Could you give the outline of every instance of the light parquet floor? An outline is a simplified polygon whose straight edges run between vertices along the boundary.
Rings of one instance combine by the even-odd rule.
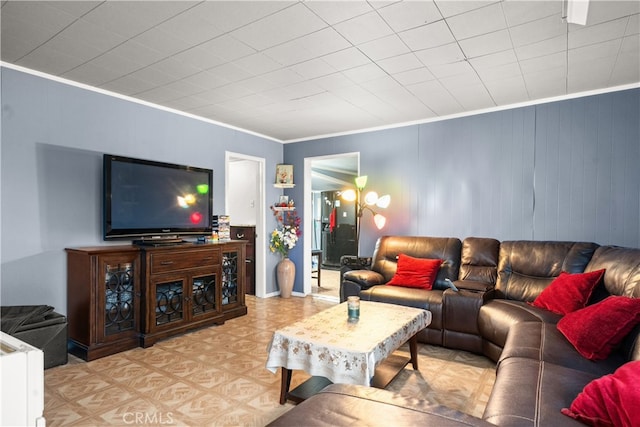
[[[263,299],[247,296],[248,315],[228,321],[223,325],[206,328],[159,342],[147,349],[137,348],[90,362],[71,357],[67,365],[45,370],[45,416],[48,427],[67,426],[121,426],[144,425],[185,426],[262,426],[292,408],[292,404],[279,405],[280,375],[265,370],[268,343],[274,330],[327,308],[334,303],[318,298],[275,298]],[[487,358],[463,352],[419,345],[420,368],[417,372],[407,367],[388,388],[412,396],[420,396],[478,416],[482,414],[495,378],[495,366]],[[303,372],[295,372],[292,381],[293,387],[308,377]]]

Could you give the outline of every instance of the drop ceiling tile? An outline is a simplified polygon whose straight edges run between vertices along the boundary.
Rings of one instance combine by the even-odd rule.
[[[196,74],[202,71],[201,69],[179,61],[172,57],[169,57],[158,62],[150,66],[157,69],[168,75],[173,77],[173,81],[179,79]]]
[[[496,3],[485,7],[447,18],[446,20],[454,36],[459,40],[494,32],[505,29],[506,27],[506,22],[502,11],[502,7],[500,3]]]
[[[46,1],[47,6],[54,8],[59,9],[64,12],[76,17],[80,17],[87,13],[94,8],[99,6],[101,2],[95,1]]]
[[[523,75],[529,96],[534,99],[537,98],[545,98],[563,95],[567,94],[566,85],[566,77],[567,79],[566,67],[528,74]]]
[[[144,66],[152,64],[168,57],[169,56],[166,52],[162,52],[141,44],[133,40],[129,40],[109,50],[106,54],[109,55],[117,55],[124,58],[135,58],[136,61]]]
[[[295,1],[202,1],[197,7],[202,14],[218,28],[226,32],[228,32],[253,23],[285,9],[295,4]]]
[[[402,39],[409,47],[412,51],[416,51],[440,46],[454,42],[455,40],[448,27],[445,21],[437,21],[437,22],[406,31],[399,34]]]
[[[586,91],[599,88],[607,84],[612,73],[615,63],[615,57],[606,57],[588,61],[581,62],[581,66],[575,67],[570,66],[568,76],[568,91]]]
[[[369,80],[360,84],[362,88],[372,93],[375,93],[378,97],[382,98],[382,94],[386,92],[391,92],[404,91],[405,89],[395,80],[390,76],[384,75],[377,78]]]
[[[440,12],[432,1],[411,1],[407,2],[401,2],[393,3],[378,10],[383,19],[388,23],[395,32],[400,32],[434,22],[442,19]]]
[[[64,51],[60,51],[56,49],[36,49],[31,53],[21,58],[17,63],[24,67],[39,70],[47,70],[47,72],[53,75],[60,75],[84,63],[86,59],[76,57],[69,55]]]
[[[79,66],[61,75],[62,77],[82,83],[94,86],[99,87],[106,83],[119,78],[126,74],[120,70],[98,62],[90,61]]]
[[[502,30],[460,41],[459,44],[468,59],[493,53],[512,49],[513,46],[511,40],[508,30]]]
[[[5,33],[0,36],[0,47],[1,59],[10,63],[14,63],[37,47],[38,44],[20,37],[11,35]]]
[[[615,57],[619,51],[622,43],[622,39],[617,39],[568,50],[568,63],[570,68],[579,66],[581,64],[602,58]]]
[[[256,53],[256,50],[227,34],[204,43],[198,46],[198,48],[204,51],[208,54],[214,55],[228,61],[233,61],[246,56]]]
[[[578,29],[570,30],[568,37],[569,37],[569,49],[585,46],[600,42],[604,40],[610,40],[623,37],[628,23],[628,17],[623,18],[587,27],[581,27]]]
[[[160,52],[166,57],[170,56],[177,53],[190,48],[189,43],[174,36],[174,35],[155,28],[152,28],[139,35],[132,39],[134,41],[139,44],[147,47],[155,51]]]
[[[269,82],[273,84],[277,87],[286,86],[286,85],[296,83],[304,80],[301,76],[289,69],[282,69],[267,73],[261,76],[262,77]]]
[[[177,61],[183,63],[200,70],[205,70],[222,64],[226,61],[217,55],[199,46],[196,46],[173,55],[172,58]]]
[[[137,77],[132,74],[130,74],[111,81],[101,86],[101,88],[107,90],[126,95],[133,96],[138,93],[149,90],[158,86],[158,85],[149,80],[144,80]]]
[[[225,31],[215,26],[208,18],[207,14],[203,12],[203,7],[195,6],[159,24],[155,28],[174,35],[182,40],[187,42],[191,45],[196,45],[212,39],[223,34]]]
[[[232,83],[215,89],[216,95],[224,97],[229,99],[229,101],[222,101],[225,102],[230,102],[237,98],[242,98],[253,94],[254,93],[240,82],[236,83]]]
[[[254,76],[253,74],[246,70],[238,66],[234,63],[225,63],[225,64],[212,68],[207,71],[219,78],[230,81],[230,82],[234,82],[249,78]]]
[[[334,25],[334,28],[345,38],[354,45],[358,45],[373,40],[387,36],[393,33],[392,29],[387,24],[376,12],[371,12]]]
[[[195,74],[185,77],[181,80],[197,87],[203,88],[204,90],[211,89],[225,85],[231,82],[222,76],[209,71],[202,71]]]
[[[430,70],[436,78],[441,79],[454,76],[465,75],[472,75],[476,73],[474,71],[467,61],[459,61],[452,63],[446,64],[442,64],[429,66]]]
[[[339,72],[313,79],[312,82],[322,88],[326,90],[331,92],[335,92],[347,87],[353,86],[355,84],[342,73]]]
[[[264,78],[258,76],[256,77],[249,78],[240,82],[243,86],[255,93],[265,92],[273,89],[280,86]]]
[[[422,67],[423,65],[416,57],[412,52],[407,54],[401,55],[386,59],[378,61],[378,65],[389,74],[393,74],[405,71],[416,69]]]
[[[178,77],[169,74],[165,68],[157,65],[149,66],[124,76],[113,82],[114,83],[121,81],[126,85],[129,84],[129,78],[146,82],[147,84],[143,85],[136,93],[149,89],[153,87],[160,86],[175,81]]]
[[[265,17],[260,20],[237,29],[232,32],[233,37],[257,50],[263,50],[289,41],[319,30],[328,25],[302,4],[299,3],[292,6]]]
[[[94,25],[100,26],[121,35],[126,38],[130,38],[142,33],[168,19],[178,13],[194,6],[197,2],[150,2],[140,1],[118,2],[111,2],[107,1],[102,3],[81,18]]]
[[[463,74],[459,74],[441,78],[438,79],[442,85],[444,87],[453,93],[458,88],[462,88],[467,86],[471,86],[480,85],[481,83],[480,79],[476,73],[472,70]]]
[[[512,40],[514,46],[517,47],[539,42],[566,34],[567,30],[566,26],[558,16],[551,16],[549,17],[540,19],[516,26],[510,28],[510,32]]]
[[[337,70],[342,71],[348,69],[353,68],[367,64],[371,62],[361,51],[354,47],[350,47],[333,53],[328,54],[322,57],[322,59]]]
[[[592,25],[622,17],[640,13],[640,2],[636,1],[623,1],[619,2],[609,1],[590,1],[589,6],[587,24]]]
[[[308,61],[303,62],[290,67],[293,71],[300,75],[304,78],[309,80],[317,78],[323,76],[336,73],[338,71],[326,62],[319,58],[315,58]]]
[[[469,61],[473,67],[477,70],[489,70],[496,67],[517,62],[517,58],[514,50],[506,50],[504,51],[495,53],[470,59]]]
[[[428,49],[420,50],[415,53],[422,63],[427,66],[457,62],[466,58],[465,57],[457,42],[448,44]]]
[[[631,50],[620,53],[617,58],[608,84],[615,86],[640,82],[640,47],[636,46],[635,50]]]
[[[520,67],[523,74],[528,74],[551,69],[566,67],[567,59],[565,52],[560,52],[554,54],[520,61]]]
[[[471,84],[473,85],[457,86],[452,87],[446,86],[449,91],[463,108],[467,111],[489,108],[495,106],[495,103],[485,87],[481,84]]]
[[[520,60],[524,60],[565,51],[567,46],[567,38],[565,34],[545,40],[523,46],[515,47],[516,54]]]
[[[63,44],[69,41],[73,41],[91,46],[98,49],[105,50],[111,49],[119,44],[124,42],[126,38],[112,31],[90,23],[83,19],[79,19],[62,31],[56,38],[52,39],[49,43],[55,42],[60,37],[64,38]]]
[[[460,14],[480,8],[490,5],[497,2],[497,0],[488,0],[476,1],[458,0],[454,1],[448,0],[435,0],[435,3],[440,11],[444,17],[448,17]]]
[[[343,71],[342,73],[355,83],[361,84],[362,83],[382,77],[387,74],[375,64],[368,64],[362,66]]]
[[[239,67],[244,69],[253,75],[259,75],[273,71],[282,68],[281,64],[273,60],[263,53],[255,53],[233,61],[234,64]]]
[[[396,34],[393,34],[388,36],[359,45],[358,47],[366,56],[374,61],[399,55],[411,52],[410,50]]]
[[[507,105],[515,103],[525,102],[529,100],[528,94],[524,80],[522,76],[520,75],[493,81],[486,81],[485,84],[491,96],[498,105]]]
[[[430,109],[437,115],[444,115],[453,114],[460,111],[462,107],[454,97],[437,81],[429,81],[410,86],[408,89]]]
[[[288,66],[345,49],[351,46],[349,43],[331,28],[327,28],[269,49],[264,51],[265,54],[282,65]]]
[[[341,2],[338,4],[334,1],[315,1],[311,2],[305,2],[305,6],[312,10],[326,22],[331,25],[362,15],[372,11],[371,7],[368,2],[352,1]]]
[[[493,82],[493,83],[508,79],[518,78],[522,79],[522,72],[518,62],[506,63],[508,64],[497,65],[486,68],[475,68],[482,81],[486,83]]]
[[[639,34],[640,32],[640,14],[634,14],[636,15],[629,16],[628,21],[627,27],[625,33],[626,36],[630,35]]]
[[[425,67],[420,68],[393,74],[393,78],[394,78],[401,84],[405,86],[428,81],[436,79],[434,75]]]
[[[556,0],[550,1],[541,0],[535,1],[509,0],[505,0],[502,5],[508,26],[516,26],[542,18],[548,17],[553,15],[559,17],[562,15],[562,2]]]

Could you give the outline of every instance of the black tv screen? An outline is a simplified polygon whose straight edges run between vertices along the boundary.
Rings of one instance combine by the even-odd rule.
[[[119,238],[143,239],[148,238],[166,238],[184,235],[202,235],[211,233],[211,225],[213,198],[212,193],[213,171],[209,169],[138,159],[105,154],[103,158],[104,192],[104,240]]]

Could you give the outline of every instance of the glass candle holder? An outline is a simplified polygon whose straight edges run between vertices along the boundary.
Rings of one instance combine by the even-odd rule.
[[[347,298],[348,316],[348,321],[356,321],[359,319],[360,311],[360,298],[357,296],[350,296]]]

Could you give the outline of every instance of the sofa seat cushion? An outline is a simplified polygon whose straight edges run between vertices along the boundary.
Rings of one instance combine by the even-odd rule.
[[[483,339],[487,340],[500,347],[504,347],[509,329],[516,323],[531,321],[551,323],[556,324],[561,317],[560,315],[549,311],[532,306],[525,302],[512,300],[496,299],[485,303],[481,308],[479,313],[478,326],[481,335]]]
[[[573,346],[558,330],[555,324],[540,322],[520,322],[511,327],[502,353],[498,365],[507,359],[517,357],[527,358],[547,362],[599,376],[605,375],[614,371],[626,361],[621,352],[615,352],[605,360],[594,362],[585,358],[578,353]]]
[[[325,426],[329,427],[340,426],[362,426],[367,425],[394,426],[491,426],[485,421],[440,405],[436,405],[415,397],[410,397],[384,390],[369,387],[341,384],[333,384],[298,405],[268,425],[271,426]]]
[[[443,290],[428,290],[416,288],[409,288],[393,286],[377,285],[360,292],[360,298],[363,300],[388,303],[424,309],[432,312],[432,321],[428,328],[433,329],[442,329],[442,310]]]
[[[573,369],[547,362],[526,358],[513,357],[503,361],[498,368],[497,377],[487,406],[483,415],[483,419],[494,424],[502,426],[583,426],[581,423],[560,413],[562,409],[568,407],[587,384],[599,376],[593,374]]]

